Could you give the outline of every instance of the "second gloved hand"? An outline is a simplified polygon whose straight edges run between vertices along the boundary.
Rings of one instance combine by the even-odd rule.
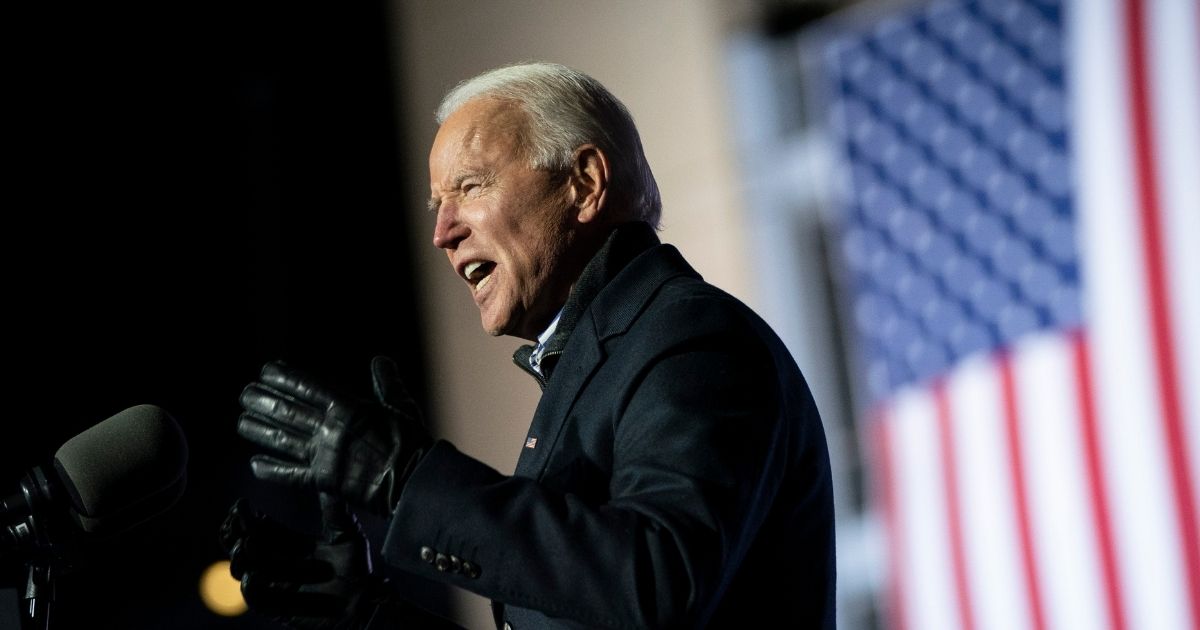
[[[303,373],[279,362],[269,363],[263,368],[259,381],[246,386],[240,398],[244,410],[237,429],[244,438],[275,452],[279,456],[255,455],[251,460],[253,473],[260,479],[317,489],[381,515],[389,515],[397,504],[402,486],[432,442],[422,423],[418,409],[401,384],[395,363],[387,357],[375,357],[371,364],[375,401],[359,400],[338,394]]]
[[[244,499],[240,499],[231,509],[220,530],[220,541],[230,555],[232,576],[240,580],[244,599],[252,609],[296,630],[357,630],[366,626],[376,602],[385,591],[382,580],[371,575],[371,557],[369,545],[356,520],[340,501],[321,494],[322,534],[320,538],[312,538],[287,527],[268,516],[252,509]]]

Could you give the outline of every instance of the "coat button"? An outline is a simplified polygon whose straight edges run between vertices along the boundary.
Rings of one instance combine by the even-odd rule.
[[[461,559],[453,555],[449,555],[450,566],[450,570],[456,573],[460,572],[462,567],[462,563]]]
[[[462,574],[471,579],[477,579],[480,575],[480,568],[476,565],[468,561],[463,561],[461,570]]]
[[[449,557],[441,553],[436,553],[434,565],[439,572],[446,572],[450,567],[450,561]]]
[[[504,626],[503,625],[504,630],[513,630],[513,628],[511,624],[505,621]]]
[[[431,548],[427,546],[422,546],[420,550],[420,557],[422,561],[429,563],[433,563],[435,559],[435,551]]]

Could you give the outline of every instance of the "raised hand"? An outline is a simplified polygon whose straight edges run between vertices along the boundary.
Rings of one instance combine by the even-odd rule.
[[[361,400],[336,393],[300,371],[277,361],[265,365],[258,381],[245,387],[240,398],[244,411],[238,423],[238,433],[254,443],[273,451],[274,455],[257,455],[251,458],[252,471],[259,479],[312,488],[384,516],[393,512],[404,483],[433,441],[421,422],[420,413],[398,377],[398,368],[389,357],[376,357],[370,362],[375,400]]]

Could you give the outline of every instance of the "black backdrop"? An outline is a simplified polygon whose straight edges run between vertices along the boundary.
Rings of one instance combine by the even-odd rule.
[[[196,587],[202,568],[222,556],[214,535],[230,503],[239,495],[283,516],[312,517],[312,506],[297,496],[253,483],[246,461],[253,449],[236,437],[237,395],[266,359],[287,358],[351,387],[366,388],[368,357],[381,352],[397,357],[418,400],[424,402],[420,341],[403,204],[406,195],[398,153],[396,75],[390,63],[388,15],[382,2],[309,3],[276,1],[57,6],[8,17],[15,47],[5,89],[6,210],[0,252],[4,277],[4,414],[0,436],[0,491],[10,491],[22,470],[47,461],[63,440],[129,406],[148,402],[165,408],[181,423],[190,444],[189,487],[180,505],[153,522],[97,546],[91,563],[59,581],[56,628],[258,628],[255,617],[221,620],[201,607]],[[12,565],[0,565],[0,586],[16,587],[23,578]]]

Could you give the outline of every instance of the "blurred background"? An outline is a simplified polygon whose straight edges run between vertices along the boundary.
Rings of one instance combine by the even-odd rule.
[[[1198,8],[1191,1],[1069,3],[1031,0],[868,2],[773,0],[468,1],[260,2],[22,8],[11,22],[18,43],[9,76],[10,225],[6,237],[9,414],[0,437],[0,482],[5,492],[73,435],[131,405],[150,402],[171,411],[190,441],[189,488],[179,504],[160,518],[97,546],[87,564],[57,581],[57,628],[271,628],[254,614],[218,613],[201,599],[201,575],[223,556],[215,532],[237,496],[281,518],[315,522],[315,506],[301,496],[254,482],[245,463],[254,450],[236,436],[237,395],[267,359],[286,358],[350,389],[365,390],[371,355],[395,356],[436,433],[502,472],[511,473],[538,396],[537,386],[510,362],[518,340],[485,336],[473,303],[431,240],[426,159],[437,101],[453,84],[497,65],[535,59],[565,63],[601,80],[632,110],[664,198],[664,241],[676,244],[705,278],[749,303],[779,331],[811,383],[830,440],[838,517],[839,625],[844,628],[1194,628],[1200,626],[1200,535],[1196,515],[1200,436],[1200,341],[1186,323],[1200,316],[1194,283],[1200,264],[1185,241],[1200,233],[1200,202],[1190,169],[1200,162]],[[485,600],[413,580],[407,587],[470,629],[492,627]],[[0,625],[14,613],[25,578],[20,566],[0,563]]]

